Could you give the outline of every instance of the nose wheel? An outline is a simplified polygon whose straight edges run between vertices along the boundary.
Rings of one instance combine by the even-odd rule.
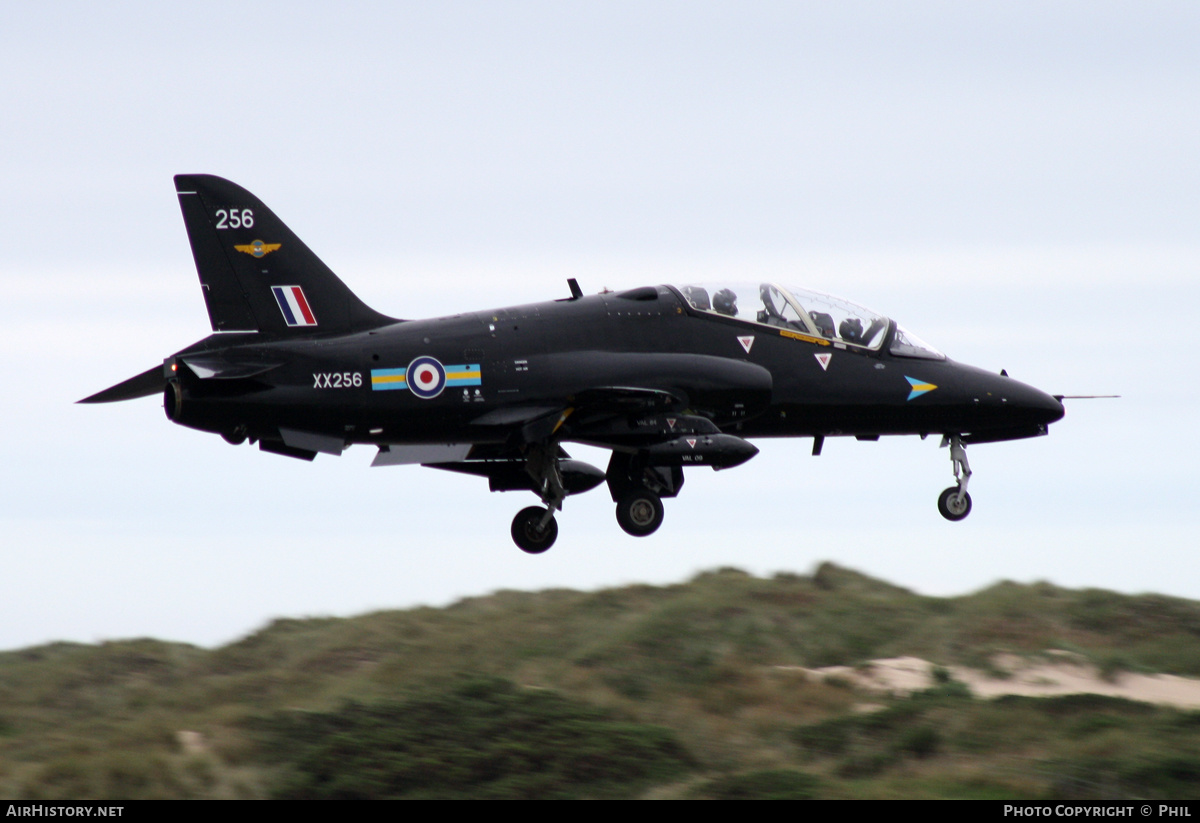
[[[964,491],[960,493],[958,487],[949,487],[942,492],[938,499],[938,509],[942,516],[948,520],[956,522],[965,518],[971,511],[972,503],[970,495]]]
[[[970,477],[972,473],[967,458],[965,448],[961,441],[961,435],[949,435],[944,443],[948,441],[954,474],[957,484],[944,490],[938,498],[938,509],[940,514],[949,521],[956,522],[966,518],[972,507],[972,501],[967,489]]]

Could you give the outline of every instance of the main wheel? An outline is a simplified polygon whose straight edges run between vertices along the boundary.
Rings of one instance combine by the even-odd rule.
[[[650,535],[660,527],[664,518],[664,508],[660,498],[651,491],[644,489],[627,493],[617,504],[616,513],[617,520],[622,529],[632,536],[641,537]]]
[[[938,501],[938,508],[941,515],[949,521],[959,521],[965,518],[971,512],[972,502],[969,493],[959,494],[957,487],[951,487],[944,490],[940,495]]]
[[[546,508],[532,506],[521,510],[513,519],[511,533],[513,540],[522,551],[532,554],[540,554],[549,549],[556,541],[558,530],[557,523],[552,517],[544,527],[539,529],[539,525],[546,513]]]

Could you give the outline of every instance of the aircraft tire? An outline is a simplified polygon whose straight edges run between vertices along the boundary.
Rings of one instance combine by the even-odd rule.
[[[558,527],[556,522],[552,517],[543,530],[538,531],[537,526],[546,513],[546,509],[538,506],[532,506],[521,510],[513,519],[511,530],[512,537],[517,546],[523,551],[530,554],[539,554],[545,552],[555,543],[558,532]]]
[[[959,496],[957,487],[951,487],[944,490],[940,495],[938,501],[938,509],[940,514],[949,521],[957,522],[967,517],[972,507],[972,502],[969,493],[964,493]]]
[[[623,496],[617,504],[616,515],[618,523],[625,532],[636,537],[645,537],[655,532],[662,524],[665,512],[660,497],[649,490],[643,489],[630,492]]]

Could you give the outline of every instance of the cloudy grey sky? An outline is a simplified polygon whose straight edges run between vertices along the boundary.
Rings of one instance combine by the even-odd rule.
[[[205,3],[187,10],[171,4],[9,3],[0,8],[0,362],[4,467],[0,482],[0,647],[146,635],[213,645],[242,635],[275,618],[441,603],[498,589],[678,581],[714,565],[803,572],[829,559],[931,594],[962,593],[1004,578],[1200,597],[1194,320],[1200,284],[1200,7],[1191,2],[490,2],[469,3]],[[933,440],[831,441],[815,460],[808,441],[767,441],[753,462],[728,472],[693,471],[657,535],[638,541],[618,530],[604,490],[566,501],[557,546],[544,557],[523,556],[508,539],[509,520],[533,495],[488,493],[483,480],[414,468],[369,469],[371,449],[301,464],[169,424],[156,398],[98,407],[72,402],[139,372],[209,332],[170,177],[179,172],[218,173],[255,191],[371,306],[398,317],[428,316],[564,296],[571,275],[588,291],[676,281],[773,278],[843,295],[889,314],[960,361],[999,370],[1054,393],[1122,393],[1122,400],[1074,402],[1048,438],[972,448],[974,513],[960,525],[941,520],[934,500],[951,479],[949,457]]]

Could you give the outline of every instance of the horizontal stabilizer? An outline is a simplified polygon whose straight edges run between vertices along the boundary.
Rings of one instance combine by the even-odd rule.
[[[161,392],[166,382],[162,365],[158,365],[138,375],[81,400],[77,403],[104,403],[121,401],[154,395]]]
[[[250,362],[233,363],[218,355],[184,355],[179,358],[201,379],[237,379],[253,377],[276,368],[282,364],[274,363]]]

